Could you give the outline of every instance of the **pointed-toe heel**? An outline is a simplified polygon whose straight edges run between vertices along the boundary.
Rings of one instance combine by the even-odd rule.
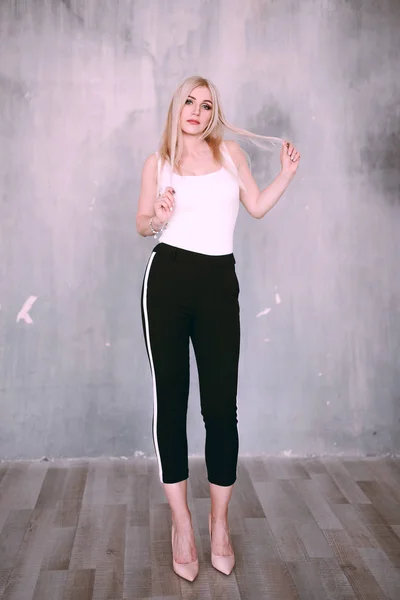
[[[235,554],[226,556],[218,555],[213,554],[211,549],[211,562],[213,567],[217,570],[221,572],[226,575],[229,575],[232,571],[235,565]],[[209,513],[209,525],[210,543],[211,548],[212,546],[211,520],[211,515]]]
[[[199,571],[199,563],[198,559],[195,561],[188,563],[180,563],[176,562],[173,557],[173,569],[176,574],[181,577],[188,581],[193,582],[197,576]],[[171,544],[173,540],[173,529],[172,527],[171,536]]]
[[[173,558],[173,569],[176,574],[181,577],[188,581],[193,582],[197,576],[199,571],[199,561],[197,560],[193,562],[189,563],[177,563]]]

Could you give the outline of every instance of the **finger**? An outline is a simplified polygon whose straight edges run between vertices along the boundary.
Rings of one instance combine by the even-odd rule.
[[[167,186],[164,192],[164,193],[166,192],[170,192],[172,194],[176,193],[175,192],[174,188],[171,187],[171,186]]]
[[[170,207],[166,201],[162,201],[160,204],[160,207],[164,209],[165,211],[170,212]]]
[[[155,205],[159,207],[163,207],[166,206],[166,202],[165,198],[161,196],[161,197],[158,198],[155,204]]]
[[[164,194],[165,197],[169,199],[173,204],[174,202],[174,196],[172,192],[168,191],[167,190]]]
[[[163,199],[162,202],[162,207],[169,211],[170,211],[171,206],[169,201],[167,199]]]
[[[174,206],[175,202],[174,196],[169,192],[167,192],[165,195],[165,196],[168,200],[170,204],[171,210]]]
[[[165,201],[168,208],[168,211],[172,212],[174,208],[174,201],[169,198],[165,198]]]
[[[172,204],[172,200],[167,196],[169,195],[165,194],[162,197],[162,198],[164,202],[168,207],[169,209]]]
[[[173,199],[172,199],[170,194],[164,193],[160,198],[160,200],[167,203],[169,209],[173,204]]]
[[[166,188],[164,192],[159,194],[159,197],[167,197],[171,199],[172,201],[174,198],[174,192],[170,191],[173,189],[171,188]]]

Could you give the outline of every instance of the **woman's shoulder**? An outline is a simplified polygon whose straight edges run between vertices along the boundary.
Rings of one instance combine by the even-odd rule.
[[[148,155],[144,162],[142,171],[143,177],[147,177],[151,179],[157,179],[158,161],[158,156],[155,152],[149,155]]]
[[[144,162],[144,168],[153,168],[156,166],[159,157],[158,152],[154,152],[149,155],[146,158]]]
[[[157,151],[147,156],[144,163],[144,167],[151,168],[149,169],[153,169],[158,165],[164,164],[169,164],[167,159],[162,160],[161,154]]]
[[[243,152],[240,145],[235,141],[233,140],[223,140],[222,145],[222,147],[226,146],[225,147],[229,153],[230,157],[233,161],[237,167],[239,166],[241,161],[243,158]]]
[[[222,144],[223,143],[230,151],[237,151],[241,149],[239,144],[236,141],[232,140],[223,140]]]
[[[159,156],[158,152],[153,152],[153,153],[147,156],[144,162],[143,167],[143,171],[146,172],[153,172],[157,170],[157,166],[159,161]]]

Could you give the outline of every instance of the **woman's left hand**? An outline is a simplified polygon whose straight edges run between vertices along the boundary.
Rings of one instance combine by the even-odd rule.
[[[300,158],[300,154],[293,145],[289,142],[285,140],[282,145],[280,157],[282,168],[282,172],[292,175],[296,173],[299,164]]]

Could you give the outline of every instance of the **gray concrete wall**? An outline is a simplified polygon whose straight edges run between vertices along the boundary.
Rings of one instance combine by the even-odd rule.
[[[253,220],[241,207],[235,238],[235,252],[241,288],[242,342],[239,391],[240,453],[298,454],[327,453],[370,454],[400,451],[400,392],[399,353],[400,314],[399,81],[398,73],[400,4],[397,0],[302,0],[205,0],[192,3],[175,0],[3,0],[0,4],[0,458],[154,454],[151,436],[152,390],[140,319],[140,292],[144,269],[155,240],[141,238],[134,228],[142,161],[156,146],[172,91],[184,76],[198,73],[211,78],[219,87],[228,119],[257,132],[290,138],[303,153],[299,172],[284,197],[262,221]],[[200,414],[196,368],[193,361],[188,428],[190,453],[204,453],[204,430]],[[257,182],[264,187],[279,170],[279,151],[264,152],[245,144]]]

